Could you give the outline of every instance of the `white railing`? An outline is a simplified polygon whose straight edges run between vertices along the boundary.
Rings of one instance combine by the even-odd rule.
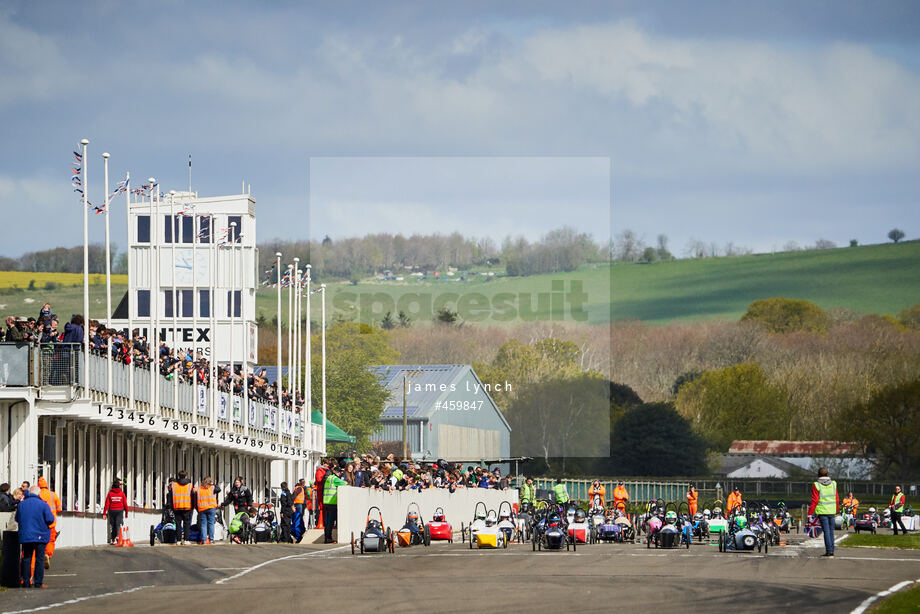
[[[207,386],[172,380],[158,374],[159,400],[156,408],[150,394],[150,372],[148,367],[136,367],[112,361],[112,406],[144,413],[152,417],[173,420],[181,431],[192,425],[209,426],[212,414],[212,392]],[[243,435],[247,430],[244,420],[248,421],[248,438],[234,438],[254,442],[253,447],[258,447],[265,442],[277,443],[285,449],[321,451],[324,442],[323,426],[308,422],[310,430],[305,437],[301,436],[301,415],[282,408],[279,415],[278,407],[255,399],[248,399],[248,408],[243,408],[246,398],[218,390],[216,406],[213,410],[216,427],[221,434]],[[74,359],[54,362],[54,377],[40,375],[38,382],[72,383],[81,389],[83,373],[81,367],[83,355],[78,346],[65,347],[58,343],[55,355],[65,355]],[[108,358],[90,353],[88,365],[88,395],[94,402],[108,405]],[[39,372],[51,369],[40,361],[40,347],[36,347],[36,368]],[[131,378],[133,369],[133,395]]]

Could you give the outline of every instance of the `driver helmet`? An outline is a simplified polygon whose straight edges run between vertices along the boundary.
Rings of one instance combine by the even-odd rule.
[[[584,511],[579,509],[575,513],[575,517],[574,515],[575,522],[584,522],[586,518],[585,513]]]
[[[413,510],[414,511],[410,511],[407,515],[407,520],[411,522],[416,523],[418,522],[419,516],[417,512]]]
[[[491,526],[495,524],[497,521],[497,519],[494,511],[490,511],[485,520],[487,526]]]
[[[735,522],[738,528],[741,529],[746,528],[747,524],[747,518],[744,516],[739,516],[735,518]]]
[[[708,508],[703,510],[703,517],[704,519],[708,519],[711,518],[712,513],[711,512]]]
[[[506,508],[500,512],[499,517],[502,520],[509,520],[511,515],[510,516],[510,511]]]
[[[476,515],[476,519],[483,520],[487,519],[486,518],[486,513],[485,511],[480,509],[481,510],[477,510]]]
[[[698,522],[703,520],[703,514],[702,514],[698,512],[694,515],[693,519]]]
[[[433,516],[433,521],[436,522],[444,522],[445,520],[445,516],[442,510],[438,509]]]
[[[720,516],[722,513],[722,511],[720,507],[715,507],[712,513],[717,516]]]
[[[884,516],[889,517],[891,514],[891,510],[889,509],[885,509],[884,512]]]
[[[675,511],[671,510],[672,511],[668,511],[665,515],[665,519],[667,523],[671,524],[676,523],[677,519],[677,514]]]
[[[876,508],[872,507],[870,507],[868,511],[873,514],[876,513]]]
[[[381,525],[380,524],[379,520],[375,519],[371,519],[370,521],[369,519],[367,526],[368,530],[374,530],[379,529]]]

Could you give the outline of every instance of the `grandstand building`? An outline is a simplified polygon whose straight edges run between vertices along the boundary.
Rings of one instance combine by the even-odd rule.
[[[237,474],[245,477],[257,500],[264,500],[268,487],[309,475],[326,447],[325,429],[286,408],[219,391],[216,387],[164,377],[158,371],[107,360],[106,356],[90,354],[84,371],[84,355],[80,345],[0,344],[0,480],[16,485],[44,474],[62,499],[65,511],[100,513],[113,477],[122,477],[130,504],[147,511],[163,508],[169,478],[184,468],[195,481],[210,475],[225,492]],[[195,192],[181,192],[158,197],[147,194],[127,197],[129,289],[114,311],[111,328],[137,329],[149,339],[183,350],[193,348],[214,363],[250,370],[257,362],[258,330],[255,321],[257,267],[255,200],[248,194],[200,199]],[[105,313],[91,311],[88,317],[106,323]]]

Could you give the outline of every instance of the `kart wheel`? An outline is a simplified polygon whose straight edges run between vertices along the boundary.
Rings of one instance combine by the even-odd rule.
[[[647,548],[650,549],[651,549],[651,540],[652,542],[651,536],[648,536],[647,540]]]
[[[719,533],[718,546],[719,552],[724,552],[724,538],[722,533],[721,532]]]
[[[536,540],[532,540],[532,551],[534,551],[534,553],[537,549],[537,544]]]
[[[691,538],[688,536],[686,536],[685,543],[687,549],[689,549],[691,544],[692,538]]]
[[[507,549],[508,545],[508,540],[504,539],[502,540],[503,544],[503,549]]]
[[[577,540],[572,539],[572,548],[573,552],[577,551]]]
[[[354,555],[355,553],[355,541],[354,534],[352,531],[351,535],[351,539],[350,543],[351,549],[351,554]]]
[[[461,539],[462,543],[466,543],[466,529],[464,523],[461,523]]]
[[[431,541],[430,528],[427,524],[425,527],[424,534],[424,543],[425,547],[430,546]]]
[[[156,535],[155,528],[151,525],[149,538],[150,540],[150,545],[152,548],[155,544],[156,539]]]
[[[470,536],[469,544],[469,548],[472,549],[473,549],[473,545],[472,536]]]
[[[360,533],[360,543],[359,541],[360,552],[363,556],[364,552],[365,554],[364,539],[365,534],[362,530]]]
[[[538,551],[542,551],[542,539],[538,539],[537,542],[537,549]]]
[[[764,546],[764,551],[763,549],[764,554],[767,554],[769,550],[769,543],[765,543]]]

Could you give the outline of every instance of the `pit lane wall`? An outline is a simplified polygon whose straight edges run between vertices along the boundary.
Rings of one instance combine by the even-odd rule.
[[[445,489],[432,488],[421,491],[400,491],[388,492],[372,489],[349,487],[343,486],[338,489],[338,540],[340,544],[349,541],[353,531],[356,537],[365,528],[368,510],[372,505],[381,508],[385,526],[395,529],[400,528],[405,522],[408,506],[413,502],[419,504],[422,520],[430,521],[436,508],[441,507],[455,532],[459,533],[461,523],[470,524],[476,504],[481,501],[486,505],[487,510],[493,510],[497,512],[502,501],[508,501],[513,505],[518,503],[518,490],[500,490],[473,488],[464,488],[451,493]]]

